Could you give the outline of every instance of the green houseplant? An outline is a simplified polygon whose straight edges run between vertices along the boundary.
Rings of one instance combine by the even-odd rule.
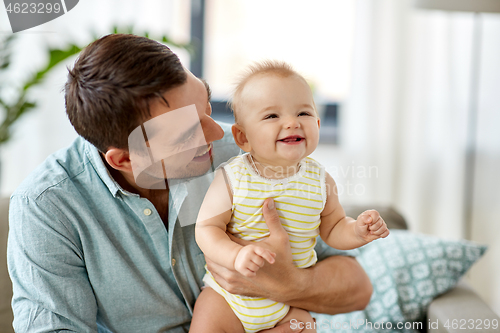
[[[36,101],[31,100],[28,95],[31,88],[41,83],[47,74],[53,68],[62,61],[75,54],[81,51],[81,47],[71,44],[64,49],[58,49],[52,48],[48,49],[49,56],[49,60],[47,65],[33,75],[25,82],[20,83],[16,88],[15,97],[8,101],[2,97],[2,84],[6,84],[6,82],[0,82],[0,110],[3,115],[3,119],[0,125],[0,145],[6,143],[11,137],[11,127],[22,115],[37,107]],[[0,75],[7,71],[11,63],[12,45],[16,35],[12,34],[0,41]]]
[[[9,84],[0,80],[0,119],[2,119],[0,126],[0,145],[6,143],[11,137],[11,130],[12,126],[21,116],[37,107],[37,103],[29,98],[30,89],[41,83],[46,76],[53,68],[66,59],[80,52],[84,46],[69,44],[64,49],[50,48],[47,50],[49,57],[47,65],[34,74],[25,82],[19,84],[15,86],[16,91],[15,96],[12,100],[7,101],[2,95],[2,84]],[[0,37],[0,76],[9,69],[11,63],[12,45],[17,35],[13,34],[6,37]],[[177,47],[182,48],[193,54],[193,49],[191,44],[182,44],[173,42],[168,36],[164,35],[154,40]],[[134,33],[132,26],[121,28],[114,26],[112,33]],[[149,38],[149,33],[144,31],[143,36]],[[95,32],[93,40],[98,38]]]
[[[80,52],[84,47],[84,45],[76,45],[69,42],[65,48],[48,48],[48,63],[43,67],[23,82],[12,83],[5,80],[5,73],[7,73],[11,64],[11,58],[13,51],[13,45],[16,39],[16,34],[12,34],[7,36],[0,36],[0,147],[11,139],[13,126],[23,115],[37,108],[37,102],[30,95],[31,89],[42,83],[48,74],[59,64],[68,58]],[[153,39],[166,44],[186,50],[193,56],[195,56],[193,46],[188,43],[177,43],[172,40],[168,36],[164,35]],[[136,34],[133,30],[132,25],[121,29],[114,26],[111,33],[123,33]],[[13,93],[6,98],[5,89],[8,86]],[[139,34],[150,39],[148,32],[144,32]],[[92,40],[96,40],[99,36],[94,33]],[[0,161],[0,177],[1,175],[1,159]]]

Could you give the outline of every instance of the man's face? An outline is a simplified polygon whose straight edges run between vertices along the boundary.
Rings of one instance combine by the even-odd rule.
[[[187,178],[201,175],[207,172],[211,166],[212,142],[221,139],[224,133],[221,127],[210,117],[211,111],[209,91],[208,87],[187,70],[187,81],[181,86],[171,89],[163,94],[165,101],[159,97],[150,104],[151,118],[133,132],[142,138],[146,138],[144,147],[138,150],[130,148],[132,164],[137,185],[146,188],[155,188],[148,184],[158,180],[159,184],[164,183],[163,179]],[[138,167],[143,170],[140,176],[135,175]]]

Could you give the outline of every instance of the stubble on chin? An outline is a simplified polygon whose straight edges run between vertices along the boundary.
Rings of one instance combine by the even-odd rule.
[[[203,163],[191,162],[182,169],[181,170],[177,170],[175,174],[167,175],[167,180],[168,178],[172,179],[176,179],[191,178],[201,176],[208,172],[208,171],[212,169],[212,158],[205,163]]]

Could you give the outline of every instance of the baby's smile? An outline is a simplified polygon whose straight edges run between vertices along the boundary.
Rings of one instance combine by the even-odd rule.
[[[286,144],[300,144],[300,143],[305,141],[305,138],[301,136],[297,135],[291,135],[293,136],[288,136],[282,139],[279,139],[278,142],[282,142]]]

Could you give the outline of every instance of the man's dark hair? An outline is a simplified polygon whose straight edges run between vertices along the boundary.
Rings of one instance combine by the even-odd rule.
[[[114,34],[105,36],[93,42],[82,51],[73,68],[69,72],[68,79],[65,85],[65,94],[66,112],[77,133],[95,146],[102,152],[106,152],[110,146],[128,150],[128,137],[132,130],[151,117],[149,107],[150,102],[156,98],[160,98],[163,93],[186,82],[187,74],[177,56],[167,46],[147,38],[133,35]]]

